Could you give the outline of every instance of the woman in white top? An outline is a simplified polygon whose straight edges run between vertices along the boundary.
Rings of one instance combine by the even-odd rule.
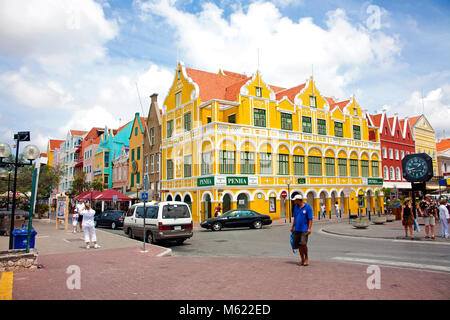
[[[85,237],[86,247],[88,250],[90,247],[90,242],[94,242],[94,248],[98,248],[101,246],[97,245],[96,238],[94,219],[95,214],[95,210],[91,209],[90,204],[86,202],[85,208],[86,209],[81,212],[81,215],[83,215],[83,219],[82,226],[84,233]]]
[[[442,236],[446,238],[449,238],[449,228],[448,224],[450,217],[450,215],[446,206],[447,200],[445,199],[441,199],[440,201],[439,212],[439,216],[441,224],[442,230]]]

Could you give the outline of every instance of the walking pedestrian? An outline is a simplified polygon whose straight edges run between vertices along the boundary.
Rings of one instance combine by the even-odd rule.
[[[293,241],[295,245],[299,247],[299,252],[301,261],[300,265],[304,266],[308,266],[309,262],[308,257],[308,249],[307,247],[308,237],[311,233],[313,215],[311,206],[304,202],[303,201],[303,197],[300,195],[296,195],[293,200],[294,201],[293,223],[290,231],[293,232]]]
[[[76,209],[75,208],[74,214],[73,212],[72,219],[73,233],[77,233],[78,220],[79,216],[79,215]]]
[[[326,216],[326,208],[325,204],[322,204],[321,206],[321,210],[322,218],[325,218]]]
[[[335,204],[335,210],[337,219],[339,216],[339,205],[337,201]]]
[[[220,203],[219,203],[217,207],[215,209],[215,217],[221,216],[221,213],[222,209]]]
[[[450,219],[450,215],[448,210],[446,206],[448,200],[444,199],[440,199],[439,214],[439,216],[441,224],[442,232],[442,236],[445,238],[449,238],[449,228],[448,224]]]
[[[95,228],[94,222],[95,210],[91,209],[90,204],[86,202],[85,209],[80,213],[83,217],[83,228],[85,239],[86,244],[86,248],[89,249],[90,247],[90,242],[94,242],[94,248],[98,248],[100,247],[97,243]]]
[[[424,220],[426,236],[425,238],[428,239],[430,238],[430,230],[431,232],[431,239],[434,240],[435,238],[435,234],[434,230],[436,217],[436,208],[431,201],[431,197],[427,196],[425,201],[422,201],[420,207],[419,205],[419,210],[422,217],[424,217]]]
[[[403,227],[404,225],[405,234],[405,238],[409,237],[408,236],[408,230],[409,228],[411,240],[412,239],[414,239],[413,234],[414,217],[413,214],[412,203],[411,199],[406,199],[404,204],[402,207],[401,215],[402,223]]]
[[[79,228],[80,228],[78,232],[80,232],[82,231],[82,227],[83,215],[81,215],[81,213],[84,209],[85,211],[85,203],[84,205],[83,201],[78,201],[77,205],[76,206],[74,211],[78,214],[78,222]]]

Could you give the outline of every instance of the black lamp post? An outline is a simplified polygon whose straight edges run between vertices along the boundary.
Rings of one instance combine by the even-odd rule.
[[[10,229],[9,250],[13,249],[13,236],[15,217],[16,202],[17,180],[17,172],[19,167],[23,167],[28,165],[32,165],[33,160],[39,157],[40,150],[34,145],[29,145],[24,148],[23,154],[25,159],[29,160],[29,163],[19,163],[19,146],[21,141],[30,141],[30,132],[26,131],[27,132],[19,132],[13,136],[16,141],[16,156],[14,162],[7,162],[2,159],[9,157],[11,154],[11,149],[9,145],[5,143],[0,143],[0,167],[14,166],[13,195],[13,200],[11,214],[10,218],[11,222]]]

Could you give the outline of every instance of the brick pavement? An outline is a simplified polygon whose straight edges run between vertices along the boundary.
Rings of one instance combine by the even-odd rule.
[[[45,255],[38,257],[46,268],[33,271],[15,272],[13,299],[49,299],[53,300],[76,299],[115,299],[119,300],[140,299],[184,300],[189,299],[247,300],[252,299],[288,300],[305,299],[438,299],[450,299],[450,274],[385,267],[381,267],[381,290],[368,290],[366,284],[368,275],[366,265],[311,261],[308,267],[297,266],[298,259],[254,258],[184,257],[156,257],[150,254],[142,254],[138,248],[107,249],[109,250]],[[66,270],[69,265],[78,265],[81,271],[81,290],[68,290],[66,284],[67,277]]]

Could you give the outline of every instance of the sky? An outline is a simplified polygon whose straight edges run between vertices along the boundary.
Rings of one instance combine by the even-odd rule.
[[[252,75],[259,68],[266,83],[286,87],[294,87],[313,75],[320,93],[342,100],[355,96],[362,109],[374,114],[386,109],[391,117],[397,112],[401,117],[424,114],[435,129],[437,138],[450,137],[450,2],[427,0],[396,1],[308,0],[239,1],[147,0],[1,0],[0,5],[0,142],[13,143],[13,134],[19,131],[31,131],[31,142],[45,152],[48,139],[65,139],[69,129],[88,130],[93,127],[116,128],[132,120],[136,112],[147,116],[151,94],[158,93],[158,101],[161,108],[174,76],[177,61],[183,61],[186,66],[212,72],[222,69]]]

